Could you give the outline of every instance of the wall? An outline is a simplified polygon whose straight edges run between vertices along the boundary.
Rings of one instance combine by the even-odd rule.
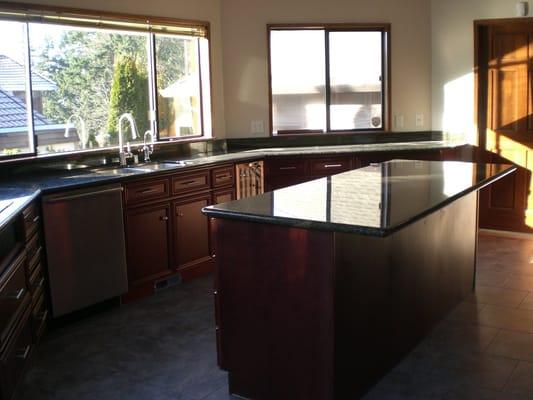
[[[263,120],[265,124],[265,132],[262,136],[268,136],[269,105],[268,100],[268,76],[266,23],[328,22],[387,22],[392,24],[391,40],[392,56],[392,114],[404,114],[404,128],[394,130],[423,130],[431,128],[431,96],[430,88],[431,80],[430,49],[430,0],[375,0],[371,1],[357,0],[269,0],[222,0],[222,28],[224,63],[225,116],[227,137],[243,137],[250,136],[250,124],[252,120]],[[415,126],[415,115],[418,111],[424,114],[424,124],[421,128]]]
[[[442,130],[451,134],[465,134],[471,143],[475,143],[474,98],[474,85],[473,68],[474,58],[473,37],[473,21],[479,19],[505,18],[514,17],[517,0],[431,0],[431,16],[432,38],[431,43],[432,55],[432,119],[433,129]]]
[[[225,138],[223,74],[222,69],[222,50],[220,8],[221,0],[153,0],[147,1],[137,0],[133,1],[113,0],[39,0],[37,1],[24,1],[28,3],[34,3],[48,5],[116,12],[166,17],[181,19],[188,19],[206,21],[210,22],[211,34],[212,88],[213,120],[213,132],[217,138]]]

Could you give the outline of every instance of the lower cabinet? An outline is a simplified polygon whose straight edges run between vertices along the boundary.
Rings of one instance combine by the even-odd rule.
[[[150,179],[143,179],[125,184],[125,222],[129,291],[122,299],[127,302],[150,294],[157,288],[164,287],[170,282],[169,278],[179,274],[184,281],[212,271],[212,252],[210,246],[210,239],[208,218],[202,214],[202,208],[216,202],[226,202],[234,199],[234,176],[232,163],[216,166],[212,169],[202,168],[171,174],[162,174]],[[154,192],[154,187],[163,189],[157,191],[158,198],[142,196]]]
[[[130,283],[136,284],[151,280],[167,274],[169,270],[169,251],[168,238],[171,232],[170,227],[170,204],[164,203],[129,209],[126,212],[125,224],[126,228],[127,255],[128,265],[128,279]]]
[[[173,249],[174,267],[179,270],[194,266],[199,263],[210,261],[209,233],[208,218],[202,214],[201,210],[210,204],[211,196],[209,192],[197,196],[175,201],[173,204],[173,224],[174,228],[173,243]]]

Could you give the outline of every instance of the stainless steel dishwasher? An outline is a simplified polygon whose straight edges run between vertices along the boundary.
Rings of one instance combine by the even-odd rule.
[[[95,188],[70,191],[58,194],[43,196],[43,213],[46,249],[53,315],[57,317],[120,295],[126,292],[128,287],[125,248],[125,240],[122,203],[122,187],[118,185],[108,185]]]

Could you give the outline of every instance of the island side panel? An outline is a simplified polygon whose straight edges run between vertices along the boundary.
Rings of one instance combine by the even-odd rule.
[[[477,192],[474,192],[385,238],[339,233],[335,234],[336,263],[335,372],[335,399],[355,398],[365,392],[384,375],[423,338],[428,331],[474,289],[474,282],[477,235]]]
[[[221,366],[229,372],[230,392],[256,400],[287,399],[296,400],[333,399],[333,334],[334,319],[333,294],[334,282],[333,259],[333,233],[272,225],[219,219],[214,222],[216,257],[216,298],[219,339],[219,359]]]

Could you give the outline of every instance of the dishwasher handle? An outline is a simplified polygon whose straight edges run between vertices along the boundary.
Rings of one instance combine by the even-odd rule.
[[[43,198],[43,202],[48,203],[53,203],[62,201],[66,201],[83,198],[91,197],[109,193],[118,192],[116,191],[122,192],[123,190],[122,186],[110,188],[94,191],[87,191],[70,195],[50,196]]]

